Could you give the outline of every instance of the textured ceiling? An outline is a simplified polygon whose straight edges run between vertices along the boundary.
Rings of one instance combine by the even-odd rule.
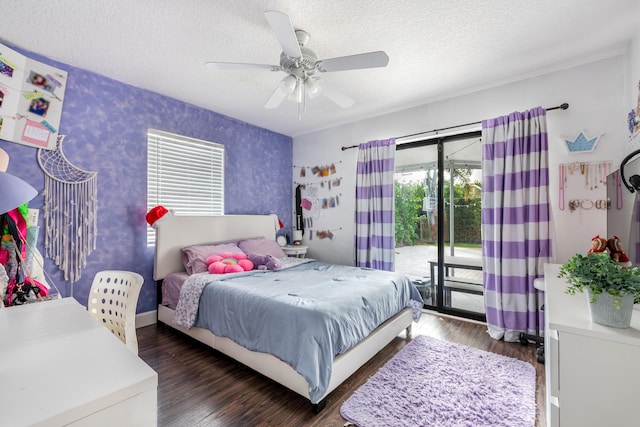
[[[96,0],[81,2],[74,0],[3,0],[0,6],[0,41],[139,87],[147,89],[287,135],[294,136],[382,114],[621,53],[640,24],[640,2],[636,0],[449,0],[378,0],[364,1],[238,0]],[[205,68],[205,61],[215,61],[278,64],[281,49],[264,16],[265,10],[277,10],[289,15],[295,28],[303,29],[312,35],[308,45],[323,59],[379,50],[385,51],[391,60],[386,68],[345,71],[323,74],[323,78],[355,100],[353,107],[343,109],[321,96],[310,101],[300,121],[295,103],[286,100],[278,109],[268,110],[262,107],[285,73],[260,70],[222,71]]]

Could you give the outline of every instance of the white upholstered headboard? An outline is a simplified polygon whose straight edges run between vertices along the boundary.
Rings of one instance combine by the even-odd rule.
[[[162,279],[171,273],[184,271],[180,249],[185,246],[196,244],[202,244],[236,239],[251,238],[262,236],[268,239],[275,239],[277,219],[272,215],[236,215],[214,216],[177,216],[169,215],[160,221],[156,230],[156,243],[154,261],[154,280]]]

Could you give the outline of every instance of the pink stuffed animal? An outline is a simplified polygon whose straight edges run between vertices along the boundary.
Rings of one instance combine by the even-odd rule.
[[[253,262],[248,259],[246,254],[242,253],[225,253],[209,256],[205,261],[208,267],[209,274],[222,274],[249,271],[254,268]]]

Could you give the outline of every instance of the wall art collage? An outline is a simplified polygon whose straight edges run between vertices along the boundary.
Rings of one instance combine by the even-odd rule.
[[[63,102],[67,79],[67,73],[51,66],[32,60],[5,46],[0,43],[0,138],[22,144],[50,150],[55,149],[60,122]]]
[[[296,189],[296,228],[303,231],[308,240],[319,239],[327,239],[332,240],[336,237],[336,233],[340,228],[329,228],[330,222],[328,212],[339,208],[342,195],[340,191],[342,178],[338,176],[336,164],[327,165],[305,166],[294,166],[294,170],[298,171],[299,179],[294,182]]]

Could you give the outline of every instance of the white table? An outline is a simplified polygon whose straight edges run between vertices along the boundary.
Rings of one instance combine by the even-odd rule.
[[[0,424],[10,426],[42,425],[107,426],[157,426],[157,373],[125,346],[121,341],[89,315],[85,308],[71,297],[56,300],[0,309]]]

